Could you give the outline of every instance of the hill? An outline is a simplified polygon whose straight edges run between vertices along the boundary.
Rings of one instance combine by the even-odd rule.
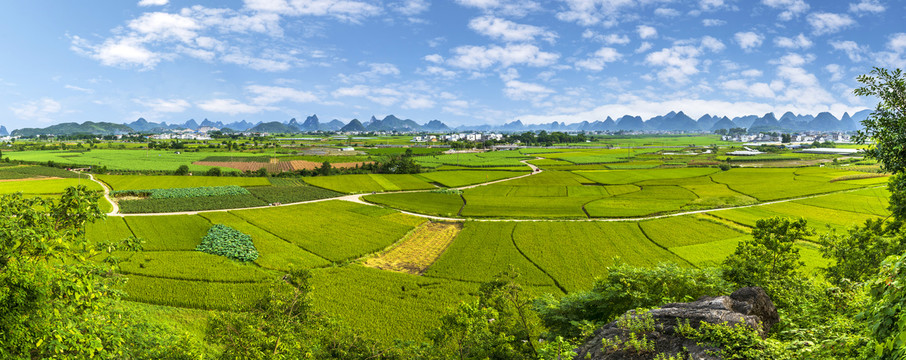
[[[75,123],[63,123],[54,125],[44,128],[23,128],[12,131],[11,136],[34,137],[40,135],[54,135],[58,136],[63,135],[88,134],[95,135],[105,135],[126,134],[133,131],[131,127],[121,124],[117,124],[106,122],[96,122],[87,121],[81,124]]]

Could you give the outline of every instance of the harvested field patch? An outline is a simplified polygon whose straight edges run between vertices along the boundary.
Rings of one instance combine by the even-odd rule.
[[[407,273],[420,276],[443,253],[462,228],[462,224],[438,223],[430,222],[421,226],[395,246],[376,256],[364,260],[364,266],[385,270]]]

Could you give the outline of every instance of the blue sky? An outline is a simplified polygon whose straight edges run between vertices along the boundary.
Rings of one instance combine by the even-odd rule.
[[[132,122],[140,116],[154,122],[183,122],[191,118],[225,121],[280,121],[317,114],[322,121],[360,119],[391,114],[424,122],[437,118],[449,124],[500,124],[518,119],[526,123],[596,120],[628,114],[646,118],[677,109],[695,117],[705,114],[732,116],[790,111],[815,114],[827,110],[838,116],[874,106],[874,99],[852,97],[856,76],[878,66],[891,68],[906,65],[906,5],[899,1],[731,0],[573,0],[551,1],[472,0],[261,0],[225,1],[141,0],[54,1],[6,1],[0,14],[0,123],[8,128],[42,127],[61,122],[86,121]]]

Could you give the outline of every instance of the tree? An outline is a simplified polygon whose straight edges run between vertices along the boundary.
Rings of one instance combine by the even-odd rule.
[[[790,279],[800,267],[804,265],[800,260],[799,250],[795,246],[796,242],[803,240],[815,232],[808,227],[805,219],[792,220],[787,218],[774,217],[757,220],[755,227],[752,232],[752,238],[741,241],[733,253],[723,261],[724,278],[741,286],[760,286],[764,287],[776,282]]]
[[[831,259],[831,263],[825,270],[825,276],[834,284],[841,285],[846,281],[861,283],[876,275],[882,261],[889,256],[903,252],[906,248],[904,241],[904,234],[897,232],[895,227],[881,219],[869,219],[861,226],[854,227],[843,234],[829,233],[821,236],[819,241],[823,258]]]
[[[222,174],[222,172],[220,168],[218,167],[212,167],[212,168],[208,170],[205,174],[205,175],[210,176],[221,176]]]
[[[27,199],[20,194],[3,195],[0,199],[0,290],[0,350],[0,358],[157,358],[174,356],[185,349],[186,342],[167,337],[165,331],[149,325],[118,305],[117,277],[110,276],[119,260],[113,255],[116,250],[139,250],[139,242],[133,238],[112,242],[92,243],[85,238],[85,225],[104,217],[97,205],[99,196],[83,186],[67,188],[57,201],[36,197]]]
[[[318,170],[319,175],[324,176],[330,175],[332,170],[332,167],[329,161],[324,161],[321,166]]]
[[[781,134],[781,142],[784,143],[790,143],[792,139],[790,134],[789,134],[783,133],[785,134]]]
[[[886,171],[896,174],[906,170],[906,77],[900,69],[889,71],[883,68],[874,68],[869,75],[861,75],[856,79],[865,85],[853,91],[858,96],[872,96],[881,99],[874,111],[862,122],[864,129],[859,131],[854,139],[861,144],[872,143],[865,152],[867,156],[878,160]]]
[[[174,173],[176,175],[188,175],[189,171],[189,167],[186,165],[180,165]]]

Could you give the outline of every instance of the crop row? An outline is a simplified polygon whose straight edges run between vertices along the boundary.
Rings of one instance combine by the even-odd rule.
[[[251,194],[248,190],[242,187],[234,185],[226,186],[213,186],[186,188],[143,189],[129,190],[121,190],[112,192],[112,196],[147,196],[152,199],[166,199],[189,198],[202,197],[223,196],[246,195]]]
[[[178,198],[127,200],[119,200],[120,212],[125,213],[161,213],[191,211],[197,211],[265,206],[268,204],[251,194],[243,195],[210,196],[186,198]]]

